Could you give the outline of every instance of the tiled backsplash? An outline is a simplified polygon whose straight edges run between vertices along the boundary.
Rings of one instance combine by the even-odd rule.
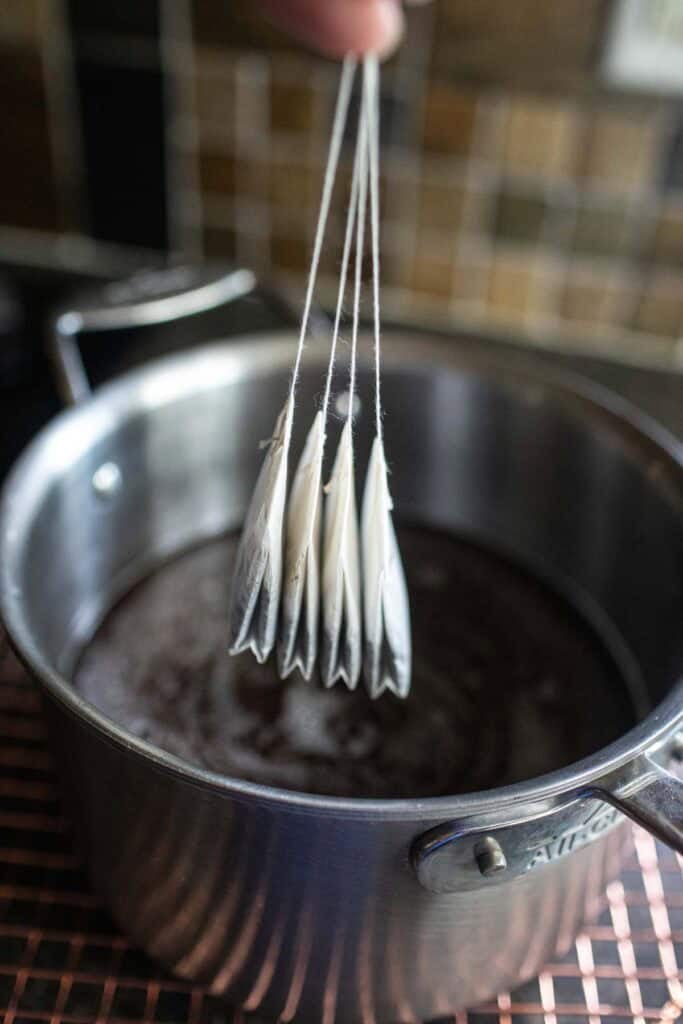
[[[517,0],[442,0],[412,13],[406,43],[383,73],[383,281],[389,315],[469,326],[545,345],[576,345],[605,354],[683,366],[683,110],[673,98],[611,92],[599,78],[599,58],[612,6],[605,0]],[[338,72],[334,65],[301,52],[256,20],[248,5],[215,0],[162,0],[158,53],[133,15],[124,25],[116,48],[98,25],[81,27],[76,53],[86,53],[90,68],[163,75],[166,170],[158,188],[167,192],[168,236],[174,249],[191,256],[237,260],[296,289],[301,287],[308,263]],[[2,60],[0,75],[10,79],[12,102],[23,114],[19,151],[33,147],[45,190],[23,175],[12,150],[0,173],[10,184],[0,192],[0,222],[55,228],[65,224],[57,179],[49,170],[60,148],[39,117],[54,104],[54,83],[43,75],[48,103],[39,99],[40,73],[27,65],[39,58],[70,83],[69,47],[62,47],[60,65],[40,30],[60,0],[33,0],[34,24],[24,4],[11,0],[0,34],[15,63]],[[322,294],[331,299],[338,267],[345,192],[340,181],[323,269]],[[112,217],[95,231],[112,231],[120,198],[111,188]],[[348,183],[350,154],[347,146],[341,179]],[[78,3],[71,1],[71,22],[78,22]]]

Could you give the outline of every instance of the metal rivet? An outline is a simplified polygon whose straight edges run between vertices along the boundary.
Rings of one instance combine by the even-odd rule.
[[[114,462],[105,462],[94,473],[91,481],[93,489],[97,496],[104,499],[109,499],[120,489],[122,482],[122,476],[119,468]]]
[[[671,748],[671,755],[678,761],[683,761],[683,731],[680,731],[674,736]]]
[[[499,843],[493,837],[487,836],[476,844],[474,851],[476,863],[482,876],[486,877],[490,877],[506,869],[507,867],[507,861],[504,853]]]

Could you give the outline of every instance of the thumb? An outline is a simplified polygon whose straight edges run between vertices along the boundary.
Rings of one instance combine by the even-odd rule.
[[[397,47],[403,32],[403,16],[399,0],[259,0],[261,7],[273,22],[303,43],[331,57],[339,58],[348,53],[362,54],[368,52],[374,52],[383,57],[387,56]]]

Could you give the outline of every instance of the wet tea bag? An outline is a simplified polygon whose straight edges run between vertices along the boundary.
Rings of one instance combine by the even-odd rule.
[[[283,539],[289,455],[296,388],[311,310],[313,294],[348,110],[356,65],[355,59],[350,57],[344,61],[334,119],[303,316],[288,399],[279,417],[260,472],[244,525],[233,580],[229,619],[229,650],[232,655],[251,649],[260,663],[267,659],[275,644],[280,606],[283,571]],[[301,484],[298,489],[300,510],[304,497],[311,489]],[[311,523],[310,537],[315,533],[315,509],[311,517],[304,516],[305,524]],[[311,613],[307,610],[307,622],[311,621]]]
[[[355,216],[356,238],[354,301],[347,418],[341,435],[330,481],[326,488],[325,521],[323,556],[323,636],[321,674],[324,685],[331,688],[340,678],[352,691],[357,685],[361,670],[362,646],[360,559],[353,447],[353,418],[364,239],[367,199],[367,132],[364,127],[365,115],[361,109],[352,191],[347,224],[347,244],[352,236]],[[345,283],[346,268],[343,267],[337,314],[339,318]]]
[[[266,660],[277,640],[279,673],[284,678],[296,669],[309,679],[318,657],[320,610],[322,606],[321,677],[327,688],[342,680],[350,690],[356,688],[363,666],[366,686],[373,699],[387,690],[403,698],[409,692],[411,668],[410,623],[407,589],[394,527],[382,430],[380,383],[379,279],[379,66],[375,57],[364,58],[363,88],[336,312],[322,409],[315,414],[296,470],[287,506],[287,480],[296,388],[355,69],[355,59],[347,58],[342,72],[302,322],[288,399],[279,417],[260,472],[243,531],[233,586],[230,622],[230,649],[233,654],[250,648],[260,662]],[[360,536],[356,504],[353,423],[363,261],[368,195],[370,200],[376,382],[376,433],[365,485]],[[351,350],[346,421],[342,429],[329,483],[322,489],[327,417],[351,251],[356,245]]]
[[[390,496],[383,438],[381,402],[380,316],[379,295],[379,155],[378,70],[376,58],[365,58],[363,80],[365,121],[369,159],[370,207],[375,365],[375,391],[376,431],[364,489],[361,530],[364,619],[364,681],[371,698],[377,698],[387,690],[400,697],[407,697],[411,681],[411,633],[408,595],[401,557],[392,520],[393,503]]]
[[[345,293],[357,202],[359,175],[358,149],[352,179],[351,192],[340,274],[337,305],[322,409],[315,416],[292,485],[287,521],[285,575],[283,584],[282,611],[278,649],[278,668],[282,678],[287,678],[296,667],[309,680],[317,657],[320,595],[320,551],[322,516],[322,470],[326,435],[325,430]]]
[[[343,428],[330,481],[326,488],[325,527],[322,582],[324,616],[321,673],[324,686],[331,687],[340,679],[352,690],[357,686],[361,668],[362,635],[359,543],[354,473],[352,423],[349,417]]]
[[[393,505],[388,486],[388,475],[382,438],[375,436],[363,496],[361,535],[362,539],[364,619],[364,679],[367,690],[374,700],[387,689],[400,697],[408,696],[411,678],[411,634],[408,595],[401,557],[392,520]]]
[[[282,617],[278,647],[278,668],[281,678],[287,678],[297,667],[306,679],[310,678],[316,660],[319,608],[320,545],[322,514],[322,465],[324,442],[324,421],[322,413],[318,412],[308,435],[293,482],[289,501],[286,542],[286,568],[282,598]]]
[[[273,436],[267,444],[267,449],[244,525],[234,572],[229,624],[229,650],[232,655],[251,649],[259,663],[265,662],[274,646],[278,619],[282,570],[282,528],[286,496],[288,452],[290,443],[293,409],[293,397],[291,393],[278,418]]]

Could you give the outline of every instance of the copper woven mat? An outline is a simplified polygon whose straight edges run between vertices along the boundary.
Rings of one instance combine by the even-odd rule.
[[[37,1021],[59,1024],[170,1022],[177,1024],[215,1024],[239,1019],[196,987],[171,979],[128,944],[90,894],[84,873],[71,847],[48,754],[38,696],[0,635],[0,1013],[5,1024],[26,1024]],[[571,954],[546,968],[539,978],[473,1012],[457,1014],[456,1024],[595,1024],[626,1019],[669,1022],[683,1017],[683,860],[641,831],[634,830],[635,848],[619,879],[608,886],[600,919],[580,935]]]

